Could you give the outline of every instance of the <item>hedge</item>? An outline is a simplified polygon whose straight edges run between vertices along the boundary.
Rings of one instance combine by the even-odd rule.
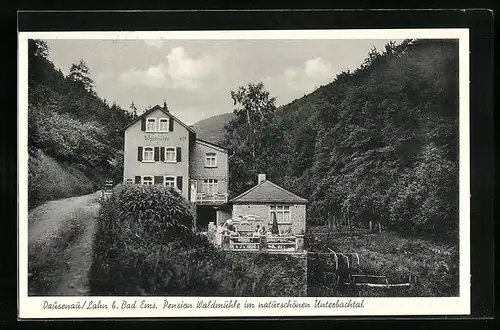
[[[94,244],[93,261],[90,272],[90,290],[92,295],[116,295],[225,296],[299,296],[305,292],[305,264],[301,264],[297,258],[285,255],[274,256],[255,253],[251,254],[229,253],[220,250],[213,245],[202,235],[193,231],[191,226],[193,217],[188,203],[177,191],[169,187],[137,185],[120,185],[114,189],[112,197],[103,202]]]

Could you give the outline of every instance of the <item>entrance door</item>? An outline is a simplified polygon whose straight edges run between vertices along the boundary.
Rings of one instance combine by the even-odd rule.
[[[195,180],[190,180],[190,201],[192,202],[196,202],[197,194],[197,181]]]

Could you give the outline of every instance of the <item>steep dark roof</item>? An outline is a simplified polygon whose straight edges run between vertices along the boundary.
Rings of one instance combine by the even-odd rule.
[[[290,203],[303,204],[307,203],[307,200],[298,196],[287,190],[267,180],[265,180],[260,183],[245,192],[234,198],[229,201],[236,204],[241,203]]]
[[[122,131],[126,130],[126,129],[152,112],[156,110],[160,110],[161,111],[167,115],[172,118],[191,133],[196,134],[194,130],[192,128],[185,124],[177,118],[171,113],[160,106],[159,105],[155,105],[155,106],[151,108],[133,120],[128,124],[120,130]]]

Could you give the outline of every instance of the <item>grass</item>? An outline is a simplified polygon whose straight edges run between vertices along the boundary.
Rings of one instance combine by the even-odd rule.
[[[390,289],[360,289],[357,295],[368,296],[439,296],[443,297],[458,296],[459,281],[458,246],[446,245],[419,238],[403,237],[393,232],[370,233],[366,232],[359,232],[353,235],[342,234],[338,235],[334,232],[329,233],[327,227],[311,227],[309,231],[306,243],[310,251],[318,251],[327,247],[336,252],[347,253],[358,253],[360,258],[360,274],[384,275],[396,277],[407,274],[415,274],[418,282],[409,289],[398,288]]]
[[[85,229],[85,222],[89,221],[89,214],[83,210],[79,210],[64,222],[59,228],[55,229],[47,239],[43,240],[38,240],[34,239],[29,243],[28,250],[28,287],[29,295],[38,296],[51,295],[58,288],[62,277],[69,265],[71,256],[69,248],[80,238]]]

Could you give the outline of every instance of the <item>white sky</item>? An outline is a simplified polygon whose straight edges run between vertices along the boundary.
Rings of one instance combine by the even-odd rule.
[[[49,59],[66,75],[72,63],[77,63],[82,59],[87,63],[98,95],[110,103],[115,102],[127,110],[133,100],[140,112],[146,107],[161,104],[166,100],[172,113],[189,125],[216,114],[232,112],[233,108],[230,91],[250,82],[262,81],[271,95],[277,97],[277,106],[282,105],[311,92],[316,88],[332,81],[338,73],[344,70],[354,70],[362,63],[373,46],[380,50],[391,40],[184,40],[46,40],[49,47]]]

